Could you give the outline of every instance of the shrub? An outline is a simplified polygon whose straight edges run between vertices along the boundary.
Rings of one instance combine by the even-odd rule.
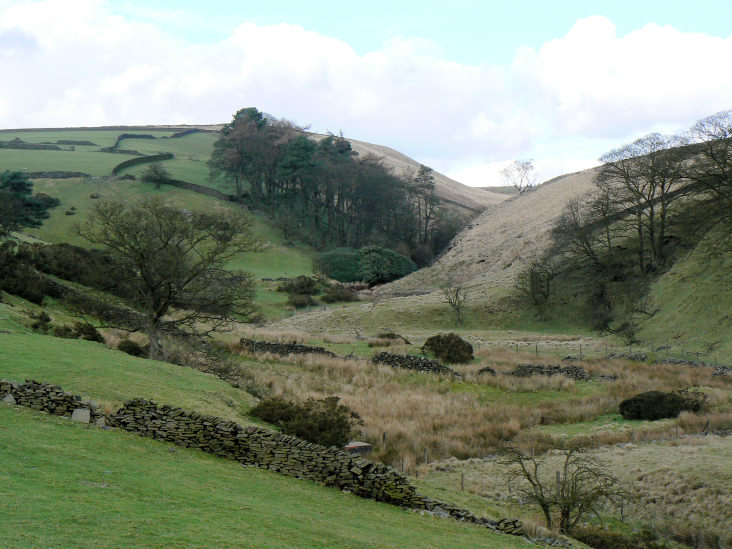
[[[20,297],[38,305],[42,304],[44,296],[53,292],[45,278],[33,268],[22,260],[20,256],[15,253],[11,244],[7,243],[0,246],[0,289],[10,294]]]
[[[451,363],[466,363],[473,360],[473,348],[471,344],[454,333],[436,335],[428,338],[422,347],[423,351],[427,351],[431,352],[438,358],[444,362]]]
[[[353,292],[341,286],[335,285],[327,289],[321,299],[324,303],[345,302],[357,301],[358,299],[357,295]]]
[[[680,412],[686,410],[693,411],[693,408],[697,406],[693,400],[684,398],[678,394],[658,391],[648,391],[650,392],[641,393],[621,402],[619,406],[620,413],[625,419],[640,420],[654,420],[677,417]]]
[[[154,184],[158,190],[162,184],[167,184],[171,179],[169,172],[158,162],[149,165],[143,173],[141,177],[142,181]]]
[[[73,282],[77,282],[98,289],[109,291],[120,297],[127,297],[132,293],[127,283],[119,281],[132,279],[132,274],[129,269],[108,253],[98,250],[89,250],[68,244],[63,243],[49,245],[37,244],[20,246],[17,255],[18,259],[33,266],[40,271]]]
[[[375,246],[367,246],[358,251],[360,258],[359,262],[363,280],[372,286],[378,284],[387,283],[403,277],[417,269],[416,264],[406,257],[393,251]]]
[[[303,295],[315,295],[319,293],[316,279],[302,275],[292,279],[289,279],[281,284],[277,289],[277,291]]]
[[[352,248],[338,248],[321,253],[313,262],[314,269],[339,282],[356,282],[362,280],[362,273],[360,263],[360,256],[358,251]]]
[[[303,412],[297,405],[281,396],[274,396],[262,400],[249,411],[250,415],[274,425],[278,425],[282,426],[292,420],[296,414]]]
[[[389,282],[407,275],[417,269],[416,264],[408,258],[391,250],[375,246],[366,246],[357,251],[352,248],[337,248],[320,254],[314,262],[314,268],[329,277],[342,282],[351,282],[364,281],[371,285]]]
[[[308,306],[315,305],[316,303],[310,295],[306,294],[297,294],[293,293],[289,295],[287,303],[292,306],[296,308],[300,308]]]
[[[126,353],[133,356],[140,357],[146,357],[147,353],[144,348],[135,342],[128,339],[123,339],[125,340],[120,341],[117,347],[118,350]]]
[[[73,329],[77,337],[83,340],[96,342],[103,343],[104,339],[98,331],[94,326],[87,322],[82,322],[76,321],[73,325]]]
[[[40,314],[31,316],[36,320],[31,326],[34,331],[39,332],[45,334],[49,332],[51,319],[49,315],[43,310]]]
[[[279,426],[285,434],[291,435],[312,442],[328,446],[336,446],[341,447],[347,443],[351,434],[353,426],[359,422],[359,416],[344,405],[339,404],[339,397],[332,396],[321,400],[309,399],[302,405],[294,403],[282,397],[273,397],[262,400],[259,404],[250,410],[250,415]]]

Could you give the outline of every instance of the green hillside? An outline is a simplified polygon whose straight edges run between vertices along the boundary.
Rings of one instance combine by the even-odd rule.
[[[17,548],[116,547],[347,547],[400,548],[410,546],[438,548],[451,547],[506,549],[531,546],[528,541],[489,532],[484,528],[459,524],[455,521],[424,516],[384,504],[376,503],[342,492],[206,455],[122,432],[90,428],[55,417],[0,404],[0,514],[4,519],[0,534],[0,546]]]

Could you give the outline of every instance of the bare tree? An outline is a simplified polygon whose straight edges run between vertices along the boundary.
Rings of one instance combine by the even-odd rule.
[[[505,481],[515,488],[522,498],[539,506],[544,516],[547,528],[553,528],[553,514],[559,513],[559,531],[568,535],[579,521],[591,513],[598,516],[603,504],[607,502],[617,504],[626,495],[617,478],[607,472],[606,467],[602,462],[588,454],[584,449],[574,447],[560,451],[561,459],[559,466],[552,476],[546,455],[539,457],[525,454],[516,448],[509,448],[505,456],[499,463],[506,468],[503,473]]]
[[[517,189],[520,194],[532,188],[536,185],[536,177],[535,170],[532,159],[526,160],[516,160],[503,170],[503,176],[505,181]]]
[[[732,110],[717,113],[699,121],[690,129],[690,137],[696,144],[697,157],[688,166],[685,175],[702,189],[702,195],[698,200],[699,208],[703,213],[704,225],[708,227],[718,225],[723,225],[723,235],[727,241],[728,247],[732,223]]]
[[[455,316],[457,326],[462,325],[462,313],[468,297],[467,290],[463,285],[450,283],[450,284],[442,288],[442,292],[443,302],[448,304],[452,310]]]
[[[240,215],[215,213],[191,212],[168,206],[160,198],[146,198],[135,203],[110,201],[96,204],[86,222],[78,228],[78,233],[89,242],[106,246],[125,268],[120,272],[131,273],[131,280],[124,281],[133,289],[132,305],[145,315],[145,329],[150,341],[150,358],[161,357],[160,341],[163,333],[203,336],[226,328],[233,319],[248,319],[253,313],[253,280],[249,274],[226,270],[227,263],[240,254],[257,249],[257,243],[251,235],[250,222]]]

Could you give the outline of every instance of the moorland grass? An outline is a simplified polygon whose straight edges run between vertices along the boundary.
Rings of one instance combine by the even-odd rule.
[[[434,548],[451,547],[507,549],[530,546],[529,542],[450,520],[424,516],[395,507],[366,500],[343,492],[232,462],[120,431],[105,431],[70,422],[66,419],[0,404],[0,515],[3,519],[0,535],[0,546],[18,548],[215,547],[300,548],[313,547]]]

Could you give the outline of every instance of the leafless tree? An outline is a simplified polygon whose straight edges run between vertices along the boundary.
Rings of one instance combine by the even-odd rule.
[[[457,326],[462,325],[462,315],[468,296],[467,290],[463,285],[451,283],[442,288],[442,292],[443,302],[448,304],[452,310],[455,316]]]
[[[516,160],[503,170],[503,176],[505,181],[517,189],[520,194],[530,189],[536,185],[536,177],[535,170],[532,159],[526,160]]]
[[[573,447],[561,450],[561,461],[558,469],[551,475],[546,455],[539,457],[532,454],[526,454],[515,448],[509,448],[500,463],[504,468],[504,479],[514,487],[522,498],[539,506],[544,516],[547,528],[552,528],[554,524],[553,515],[558,512],[560,533],[570,534],[578,522],[588,515],[593,514],[599,517],[602,505],[607,502],[618,504],[621,499],[627,496],[616,477],[607,472],[607,468],[602,462],[588,454],[584,449]]]

